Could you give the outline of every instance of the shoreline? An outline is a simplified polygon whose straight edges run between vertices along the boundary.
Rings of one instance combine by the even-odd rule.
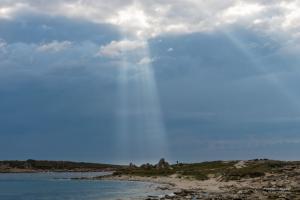
[[[113,175],[106,175],[104,176],[96,177],[92,178],[93,180],[116,181],[126,181],[141,182],[145,182],[155,184],[157,184],[157,190],[164,191],[168,191],[167,193],[161,196],[148,196],[145,200],[166,199],[183,199],[181,198],[192,199],[198,197],[202,194],[202,195],[207,196],[207,194],[218,195],[228,192],[222,188],[227,188],[237,183],[234,181],[223,182],[219,181],[215,178],[211,178],[207,180],[196,180],[185,178],[179,178],[175,176],[155,177],[128,176],[128,175],[115,176]]]
[[[282,177],[276,177],[272,174],[269,174],[264,177],[254,178],[250,178],[239,180],[224,181],[217,177],[212,177],[207,180],[198,180],[187,178],[189,177],[179,178],[174,175],[170,176],[154,177],[129,176],[127,175],[109,175],[92,178],[95,180],[127,181],[146,182],[156,184],[158,185],[157,190],[168,191],[168,193],[162,196],[148,196],[145,200],[170,199],[178,200],[181,199],[250,199],[267,199],[271,197],[293,199],[299,199],[300,185],[294,180],[287,180]]]
[[[168,176],[152,177],[133,176],[125,175],[103,175],[105,176],[96,177],[92,178],[95,180],[104,180],[123,181],[127,181],[146,182],[164,185],[168,185],[171,189],[184,190],[193,190],[206,189],[207,191],[214,192],[220,192],[223,190],[220,188],[225,187],[231,185],[235,183],[235,181],[220,182],[215,178],[209,178],[211,179],[201,181],[201,180],[190,179],[185,177],[186,178],[178,178],[177,175]]]
[[[0,171],[0,174],[10,174],[27,173],[31,174],[30,173],[34,174],[35,173],[80,173],[97,172],[114,172],[114,170],[112,169],[94,170],[89,169],[67,170],[48,170],[30,169],[12,169],[5,171],[6,170]]]
[[[161,191],[165,196],[148,196],[146,200],[163,199],[172,199],[176,200],[181,199],[249,199],[296,199],[300,200],[300,162],[290,162],[276,161],[264,159],[251,160],[247,161],[230,161],[232,162],[220,161],[185,164],[180,163],[172,165],[161,159],[157,165],[145,164],[140,166],[136,166],[132,164],[126,167],[116,169],[112,168],[104,168],[97,170],[86,168],[74,168],[71,170],[47,170],[27,169],[17,170],[18,173],[47,173],[56,172],[61,173],[102,172],[103,174],[88,176],[81,175],[70,179],[75,180],[89,180],[145,182],[155,184],[157,190]],[[9,173],[15,172],[13,168]],[[108,175],[103,173],[108,171]]]

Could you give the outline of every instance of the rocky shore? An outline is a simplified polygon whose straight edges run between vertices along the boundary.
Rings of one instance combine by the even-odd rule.
[[[251,171],[249,176],[245,176],[242,174],[229,178],[228,179],[228,174],[213,173],[208,175],[209,177],[205,180],[198,180],[190,176],[182,176],[182,174],[176,173],[170,175],[158,176],[143,176],[131,174],[118,174],[100,177],[96,179],[134,181],[146,181],[160,184],[160,186],[156,189],[168,191],[164,196],[147,196],[147,200],[160,200],[172,199],[176,200],[183,199],[191,199],[220,200],[224,199],[241,200],[250,200],[281,199],[300,200],[300,167],[299,163],[288,162],[281,164],[265,160],[263,161],[259,160],[257,161],[238,161],[232,166],[238,171],[246,169],[253,165],[263,167],[266,169],[261,174],[257,171]]]
[[[224,199],[247,200],[283,199],[300,200],[300,178],[299,173],[296,177],[281,175],[270,175],[260,178],[253,178],[234,181],[224,181],[213,178],[204,181],[192,180],[183,178],[169,177],[153,177],[155,178],[148,177],[108,176],[103,177],[104,180],[138,181],[149,182],[160,184],[157,188],[159,190],[163,190],[168,191],[166,195],[162,196],[150,196],[145,199],[150,200],[157,200],[172,199],[176,200],[183,199],[192,199],[219,200]]]

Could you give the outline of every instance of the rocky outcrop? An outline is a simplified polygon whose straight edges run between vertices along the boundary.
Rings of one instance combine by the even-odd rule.
[[[166,162],[164,158],[163,158],[159,160],[158,164],[157,164],[154,166],[158,169],[166,169],[170,168],[170,164],[167,162]]]
[[[171,199],[175,200],[188,199],[198,199],[209,200],[216,199],[221,200],[225,199],[238,200],[276,199],[283,200],[300,200],[300,163],[294,162],[289,163],[283,163],[283,164],[271,163],[273,168],[262,176],[251,176],[228,181],[220,179],[221,183],[222,182],[230,183],[224,186],[220,187],[220,191],[207,191],[200,187],[194,189],[188,190],[182,190],[175,192],[171,195],[167,195],[158,197],[149,197],[146,199],[151,200],[157,199],[164,200]],[[257,161],[250,161],[253,162],[265,162],[265,160],[259,160]],[[234,168],[241,169],[247,166],[236,167]]]

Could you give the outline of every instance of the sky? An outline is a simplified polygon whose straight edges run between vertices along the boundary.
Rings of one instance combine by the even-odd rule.
[[[192,162],[210,160],[226,160],[264,158],[290,160],[299,160],[300,146],[300,55],[300,0],[209,0],[109,0],[0,0],[0,160],[30,159],[68,160],[111,163],[154,162],[163,157],[170,161]]]

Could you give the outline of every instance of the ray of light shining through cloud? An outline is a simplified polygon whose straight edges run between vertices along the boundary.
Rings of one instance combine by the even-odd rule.
[[[151,64],[152,62],[148,43],[148,39],[144,34],[149,26],[144,12],[140,8],[138,2],[118,12],[117,16],[109,21],[121,26],[123,35],[127,37],[119,42],[121,55],[121,63],[119,67],[119,103],[120,107],[117,114],[118,126],[117,131],[120,136],[117,140],[118,151],[119,161],[123,158],[129,158],[133,161],[138,160],[139,162],[144,161],[156,162],[159,158],[167,156],[167,145],[164,125],[156,83],[154,72]],[[132,29],[128,32],[128,28],[134,28]]]
[[[147,41],[145,45],[142,49],[139,50],[138,56],[127,55],[125,54],[126,57],[122,58],[122,63],[119,69],[120,106],[118,116],[118,131],[120,136],[117,143],[120,149],[119,156],[123,156],[127,158],[131,155],[137,155],[130,160],[138,160],[151,161],[155,162],[159,158],[167,156],[167,143],[165,133],[165,129],[157,90],[156,86],[156,82],[150,60],[151,56],[149,53]]]
[[[275,74],[277,73],[271,73],[269,72],[267,67],[266,66],[267,64],[262,61],[259,56],[255,56],[253,52],[250,50],[249,46],[246,46],[242,40],[237,36],[227,31],[223,31],[223,32],[228,38],[249,60],[252,64],[253,67],[261,73],[264,74],[262,76],[281,92],[295,108],[300,114],[300,103],[298,100],[299,96],[296,95],[295,92],[291,91],[288,87],[286,87],[284,82],[280,80],[280,78]]]
[[[258,157],[274,159],[298,159],[300,150],[300,91],[300,56],[300,0],[245,1],[237,0],[222,1],[178,0],[171,1],[161,0],[51,0],[0,0],[0,160],[12,159],[21,160],[32,159],[73,160],[121,164],[150,162],[155,163],[163,157],[170,162],[194,162],[212,160],[252,159]]]

